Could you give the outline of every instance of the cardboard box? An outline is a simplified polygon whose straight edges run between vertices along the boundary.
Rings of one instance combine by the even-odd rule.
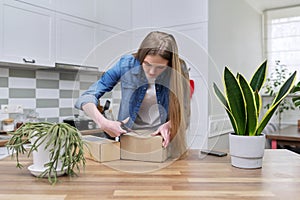
[[[84,150],[85,158],[90,159],[100,162],[105,162],[109,161],[118,160],[120,159],[120,143],[116,141],[100,137],[90,135],[87,135],[83,136],[84,143],[85,141],[87,145]]]
[[[125,134],[120,137],[121,151],[121,159],[128,160],[148,161],[149,162],[162,162],[166,161],[168,157],[168,153],[166,148],[162,147],[162,140],[163,140],[161,136],[151,136],[139,135],[132,133],[129,133]]]

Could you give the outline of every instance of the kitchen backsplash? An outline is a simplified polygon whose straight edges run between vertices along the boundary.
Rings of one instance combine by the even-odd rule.
[[[51,70],[33,70],[21,69],[1,68],[0,66],[0,105],[5,104],[15,104],[23,106],[24,110],[31,109],[37,112],[41,121],[60,122],[65,118],[78,114],[83,115],[83,113],[74,108],[74,104],[80,94],[84,91],[101,76],[101,73],[97,74],[86,74],[78,72],[62,72]],[[101,105],[107,100],[112,100],[112,96],[118,96],[119,92],[118,86],[114,92],[107,93],[101,100]],[[0,121],[6,118],[10,117],[14,118],[16,114],[0,114]],[[116,103],[119,97],[116,97],[114,101]]]

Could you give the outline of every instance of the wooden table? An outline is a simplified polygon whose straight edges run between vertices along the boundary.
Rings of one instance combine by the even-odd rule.
[[[286,128],[281,129],[277,131],[269,133],[266,134],[266,138],[271,140],[271,145],[272,149],[276,149],[277,148],[277,144],[289,145],[300,146],[300,133],[298,130],[298,126],[294,125],[293,126],[289,126]]]
[[[218,157],[199,155],[198,151],[191,151],[185,159],[172,162],[164,168],[150,172],[144,173],[130,173],[113,169],[106,165],[88,160],[85,172],[80,173],[78,177],[60,177],[59,182],[53,186],[48,183],[46,179],[38,179],[31,175],[27,168],[31,163],[31,159],[23,157],[22,160],[25,165],[22,170],[15,168],[15,161],[8,157],[0,161],[0,199],[45,200],[54,199],[52,200],[68,199],[72,200],[81,199],[87,200],[94,199],[117,199],[122,200],[143,199],[167,199],[171,200],[178,199],[201,199],[210,200],[239,199],[248,200],[265,199],[269,200],[280,199],[297,199],[300,193],[300,155],[286,150],[280,149],[274,150],[270,149],[266,150],[262,169],[248,170],[235,168],[231,166],[229,156],[225,157]],[[142,163],[130,161],[115,161],[110,165],[139,169],[143,168],[147,171],[153,167],[161,165],[153,163]]]

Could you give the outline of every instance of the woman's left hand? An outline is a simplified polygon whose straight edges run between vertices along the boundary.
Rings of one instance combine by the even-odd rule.
[[[160,126],[155,132],[151,134],[152,136],[161,135],[163,139],[163,144],[162,142],[163,147],[167,147],[170,141],[171,128],[171,124],[169,120],[168,122],[165,123]]]

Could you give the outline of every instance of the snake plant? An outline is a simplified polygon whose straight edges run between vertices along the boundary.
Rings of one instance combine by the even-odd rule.
[[[228,67],[225,67],[223,80],[225,96],[214,82],[213,84],[214,92],[224,107],[228,115],[235,134],[240,135],[244,135],[255,136],[260,135],[267,124],[275,112],[280,103],[289,93],[293,87],[296,77],[296,71],[287,79],[279,90],[270,107],[264,115],[260,118],[261,107],[262,105],[262,100],[261,96],[259,92],[263,85],[266,79],[267,63],[267,59],[257,68],[249,83],[242,74],[238,73],[236,76],[230,71]]]

